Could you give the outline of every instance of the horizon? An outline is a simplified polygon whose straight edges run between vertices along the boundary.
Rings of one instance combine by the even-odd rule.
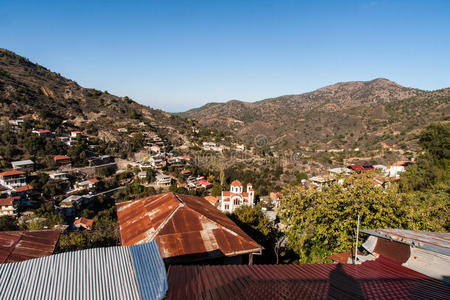
[[[58,2],[52,1],[37,4],[27,1],[20,3],[6,1],[0,5],[0,24],[6,29],[0,40],[0,46],[27,58],[88,88],[94,88],[120,96],[128,96],[140,104],[175,113],[199,107],[211,102],[222,103],[232,100],[251,102],[287,95],[300,94],[340,82],[357,81],[368,81],[378,78],[385,78],[406,87],[430,90],[450,87],[450,33],[450,3],[443,1],[411,1],[407,5],[394,1],[345,1],[338,4],[328,1],[310,4],[287,1],[280,3],[262,1],[215,3],[187,3],[135,2],[133,6],[119,1],[109,1],[107,7],[101,3]]]

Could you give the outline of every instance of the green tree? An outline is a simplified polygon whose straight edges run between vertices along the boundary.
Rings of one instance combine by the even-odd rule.
[[[220,196],[222,192],[222,187],[219,182],[215,182],[214,181],[213,186],[211,190],[211,195],[214,196]]]
[[[274,246],[279,236],[278,232],[274,227],[267,217],[265,217],[259,205],[252,207],[244,205],[236,209],[230,217],[242,230],[258,243],[264,247],[263,255],[260,257],[255,257],[255,262],[262,263],[275,263],[276,259],[275,257]]]
[[[286,232],[289,246],[300,256],[300,262],[323,262],[329,254],[351,249],[355,238],[356,221],[359,213],[361,220],[361,227],[373,229],[378,228],[407,228],[409,223],[408,214],[404,201],[397,192],[396,187],[386,190],[373,185],[371,173],[347,178],[347,182],[343,185],[335,183],[322,191],[315,189],[304,190],[301,186],[290,186],[283,191],[284,196],[281,203],[281,221],[288,226]]]

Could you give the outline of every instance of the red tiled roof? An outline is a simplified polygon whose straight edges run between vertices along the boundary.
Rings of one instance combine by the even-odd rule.
[[[168,291],[165,299],[310,299],[447,299],[450,294],[450,285],[407,268],[396,262],[380,256],[377,260],[365,262],[361,264],[321,264],[287,265],[204,265],[170,266],[168,273]]]
[[[25,173],[26,172],[15,170],[9,170],[11,171],[7,171],[0,173],[1,178],[2,177],[8,176],[19,175],[24,175]]]
[[[82,225],[84,227],[88,228],[92,228],[94,221],[93,219],[89,219],[82,217],[80,217],[74,221],[74,225]]]
[[[0,206],[9,206],[13,205],[14,201],[16,201],[20,199],[20,197],[18,196],[13,196],[15,197],[0,198]]]
[[[95,183],[99,183],[100,181],[97,179],[89,179],[88,181],[95,184]]]
[[[68,156],[62,155],[56,155],[58,156],[54,156],[53,158],[55,161],[59,160],[63,160],[72,159]]]
[[[23,186],[15,188],[13,189],[17,192],[23,192],[31,190],[33,190],[33,187],[30,185],[27,185]]]
[[[242,183],[238,180],[234,180],[231,184],[231,186],[242,186]]]
[[[17,262],[40,257],[48,256],[52,254],[60,235],[60,230],[38,230],[36,231],[8,231],[0,232],[0,263],[4,263]]]
[[[225,215],[203,198],[200,197],[168,193],[148,197],[134,201],[129,201],[116,204],[122,242],[125,246],[144,243],[155,239],[159,246],[163,258],[170,258],[188,255],[195,255],[200,258],[207,258],[209,254],[218,254],[228,256],[261,251],[262,247],[255,242]]]
[[[36,132],[41,133],[50,133],[50,130],[36,130]]]
[[[211,183],[206,180],[202,179],[202,180],[197,181],[197,183],[203,185],[208,186],[212,185]]]
[[[214,205],[218,202],[220,198],[219,197],[211,196],[205,196],[204,198],[213,205]]]

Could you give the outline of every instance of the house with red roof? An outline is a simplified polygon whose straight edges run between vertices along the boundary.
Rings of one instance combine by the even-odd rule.
[[[71,158],[69,156],[61,155],[57,155],[53,157],[54,162],[59,166],[66,165],[70,165],[71,163]]]
[[[38,130],[33,130],[32,133],[36,134],[41,137],[46,138],[46,137],[50,137],[52,136],[52,132],[50,130],[42,129],[36,129]]]
[[[18,196],[13,196],[15,197],[0,198],[0,216],[12,216],[16,215],[16,208],[20,200],[20,197]]]
[[[93,226],[94,221],[93,219],[89,219],[82,217],[75,219],[74,224],[75,227],[79,228],[83,228],[87,230],[91,230]]]
[[[13,189],[19,187],[27,185],[26,180],[26,173],[22,171],[18,170],[10,170],[0,173],[0,185],[4,186],[5,187]]]
[[[254,205],[254,191],[251,183],[248,183],[246,192],[243,192],[243,186],[241,182],[235,179],[230,186],[230,191],[222,191],[221,200],[221,205],[220,209],[224,212],[229,213],[233,213],[235,209],[243,205],[247,205],[253,207]]]

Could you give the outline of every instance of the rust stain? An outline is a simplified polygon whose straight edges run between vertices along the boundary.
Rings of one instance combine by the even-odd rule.
[[[117,203],[117,211],[123,245],[134,245],[156,239],[161,251],[163,258],[206,253],[217,251],[227,256],[261,251],[262,247],[255,242],[225,215],[203,198],[199,197],[169,193],[152,196],[133,201]]]
[[[51,255],[53,252],[60,235],[60,230],[39,230],[37,231],[12,231],[0,232],[0,263],[18,262],[34,258],[37,258]]]

